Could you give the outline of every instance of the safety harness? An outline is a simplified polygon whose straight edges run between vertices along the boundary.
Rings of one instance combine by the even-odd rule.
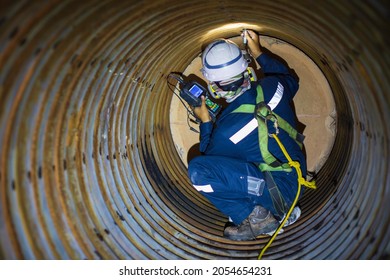
[[[296,131],[290,124],[281,117],[272,111],[270,107],[265,103],[263,91],[259,84],[256,89],[257,90],[256,105],[250,104],[243,104],[233,111],[232,113],[249,113],[254,114],[258,124],[259,147],[264,163],[260,163],[258,167],[264,174],[267,185],[274,207],[277,212],[274,214],[277,219],[282,221],[270,240],[259,255],[258,259],[260,259],[272,242],[289,217],[298,200],[301,189],[301,185],[314,189],[316,189],[315,181],[309,182],[302,177],[302,172],[298,161],[293,161],[285,148],[277,136],[279,133],[279,128],[283,129],[291,138],[293,138],[302,150],[303,144],[304,136]],[[296,197],[289,210],[287,211],[288,207],[276,184],[270,171],[280,171],[291,172],[293,167],[295,168],[298,176],[298,188]],[[272,153],[268,149],[269,138],[274,138],[282,151],[288,162],[286,163],[282,163],[274,157]],[[275,133],[269,133],[267,122],[271,121],[275,130]]]
[[[259,84],[256,89],[257,90],[256,105],[250,104],[243,104],[233,111],[232,113],[254,113],[258,123],[258,131],[260,151],[264,161],[264,163],[260,163],[259,168],[262,171],[284,171],[289,172],[292,170],[288,163],[282,163],[274,157],[268,149],[268,139],[271,135],[268,130],[267,122],[271,121],[275,129],[275,134],[279,134],[279,127],[288,133],[289,136],[294,139],[302,150],[304,136],[291,126],[288,122],[272,111],[270,107],[265,102],[262,88]]]

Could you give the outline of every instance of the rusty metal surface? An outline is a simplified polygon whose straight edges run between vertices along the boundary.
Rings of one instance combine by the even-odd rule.
[[[269,239],[264,238],[249,242],[235,242],[224,239],[220,234],[226,219],[191,187],[184,167],[176,153],[169,129],[169,105],[172,98],[164,80],[171,71],[182,71],[201,50],[202,45],[213,38],[237,35],[239,28],[221,29],[224,24],[244,23],[262,26],[261,33],[290,42],[310,56],[324,72],[334,92],[338,117],[335,145],[327,161],[317,177],[319,189],[314,192],[308,191],[302,201],[303,217],[276,239],[263,258],[270,259],[375,259],[388,258],[390,249],[389,123],[389,48],[387,19],[389,8],[384,1],[355,1],[354,6],[348,2],[324,1],[313,6],[312,1],[103,1],[26,1],[1,2],[0,15],[0,258],[8,259],[254,259]]]

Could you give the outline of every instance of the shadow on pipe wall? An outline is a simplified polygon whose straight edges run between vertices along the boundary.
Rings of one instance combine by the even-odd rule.
[[[270,259],[388,259],[390,250],[389,167],[389,42],[387,37],[389,8],[385,1],[321,2],[313,6],[311,1],[251,1],[243,4],[232,1],[171,1],[130,1],[12,1],[2,4],[0,15],[0,233],[1,258],[9,259],[254,259],[269,239],[263,238],[246,242],[235,242],[221,237],[226,218],[192,188],[186,174],[186,169],[176,152],[169,128],[169,107],[172,96],[166,84],[166,77],[172,71],[183,70],[199,54],[204,43],[217,37],[237,36],[242,24],[259,26],[259,33],[282,39],[305,52],[319,67],[327,78],[334,94],[338,118],[335,143],[329,158],[317,175],[318,190],[306,193],[302,202],[303,216],[275,240],[263,258]],[[238,23],[237,27],[220,28],[230,23]]]

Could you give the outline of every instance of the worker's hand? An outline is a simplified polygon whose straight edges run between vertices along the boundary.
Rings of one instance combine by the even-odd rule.
[[[257,33],[252,30],[246,30],[247,39],[248,43],[248,48],[250,53],[255,59],[259,56],[262,54],[260,42],[259,36],[260,37]]]
[[[201,96],[202,103],[200,107],[194,107],[193,110],[198,119],[200,119],[202,123],[208,122],[211,121],[211,118],[206,105],[205,101],[205,97],[203,96]]]

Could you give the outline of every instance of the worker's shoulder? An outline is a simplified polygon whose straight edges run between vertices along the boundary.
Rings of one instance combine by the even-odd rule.
[[[281,78],[275,75],[271,75],[273,76],[267,76],[259,80],[259,84],[262,88],[262,90],[265,96],[272,95],[275,93],[279,85],[280,88],[281,82]]]

